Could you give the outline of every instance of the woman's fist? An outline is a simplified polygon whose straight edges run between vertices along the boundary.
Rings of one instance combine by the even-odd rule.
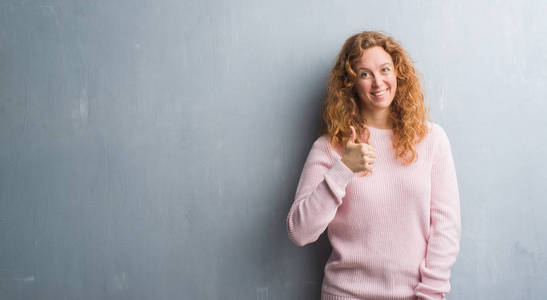
[[[365,143],[359,143],[356,132],[353,126],[350,126],[351,130],[351,136],[346,145],[342,161],[349,169],[356,173],[367,170],[371,172],[373,171],[373,165],[376,159],[376,152],[373,146]]]

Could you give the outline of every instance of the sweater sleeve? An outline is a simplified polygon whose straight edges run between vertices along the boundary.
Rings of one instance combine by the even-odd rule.
[[[415,290],[417,298],[429,300],[446,299],[445,296],[451,289],[449,280],[452,267],[456,260],[460,247],[461,223],[459,194],[456,173],[449,140],[443,128],[436,124],[436,146],[434,152],[431,177],[430,231],[426,254],[419,268],[421,279]]]
[[[328,137],[324,134],[314,142],[306,160],[298,183],[295,198],[286,219],[286,224],[290,240],[298,246],[303,246],[316,241],[324,231],[335,216],[338,208],[342,204],[342,200],[346,192],[346,187],[355,174],[341,161],[341,157],[330,148],[328,142]]]

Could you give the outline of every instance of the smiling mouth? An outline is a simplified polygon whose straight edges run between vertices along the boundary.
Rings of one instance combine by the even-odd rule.
[[[381,97],[387,93],[388,88],[387,88],[385,89],[384,89],[380,91],[373,93],[370,94],[373,95],[375,97]]]

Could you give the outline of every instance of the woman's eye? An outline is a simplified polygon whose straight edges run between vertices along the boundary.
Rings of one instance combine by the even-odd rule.
[[[360,77],[364,77],[369,74],[365,72],[363,73],[362,74],[361,72]]]
[[[387,72],[388,71],[391,69],[389,67],[386,67],[382,69]]]

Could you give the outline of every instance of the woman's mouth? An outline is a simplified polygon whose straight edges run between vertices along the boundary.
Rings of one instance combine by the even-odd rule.
[[[387,93],[388,88],[384,89],[373,93],[371,92],[370,94],[375,98],[383,98]]]

